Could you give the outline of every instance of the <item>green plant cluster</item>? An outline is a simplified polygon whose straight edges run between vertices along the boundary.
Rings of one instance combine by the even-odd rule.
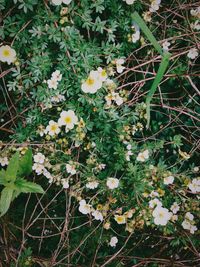
[[[59,266],[95,266],[151,266],[199,266],[199,210],[200,171],[199,158],[200,111],[198,82],[200,73],[198,60],[200,37],[198,27],[200,14],[197,1],[152,1],[108,0],[73,0],[68,2],[56,0],[0,0],[0,91],[2,95],[0,102],[0,132],[1,136],[0,173],[0,266]],[[11,62],[4,60],[7,54],[16,53]],[[152,12],[154,3],[158,9]]]

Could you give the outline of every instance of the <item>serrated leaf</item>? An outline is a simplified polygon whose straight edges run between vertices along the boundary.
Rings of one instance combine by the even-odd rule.
[[[29,148],[29,150],[27,150],[23,157],[20,159],[19,163],[18,176],[21,177],[28,176],[32,171],[32,152]]]
[[[13,190],[13,189],[5,187],[2,191],[1,193],[0,202],[0,217],[4,215],[8,210],[10,206],[12,200]]]
[[[16,179],[19,166],[19,154],[17,151],[12,157],[9,162],[8,166],[6,170],[6,181],[15,181]]]
[[[27,193],[39,193],[43,194],[44,192],[44,191],[41,186],[33,182],[30,182],[23,179],[20,179],[16,181],[15,185],[20,192]]]

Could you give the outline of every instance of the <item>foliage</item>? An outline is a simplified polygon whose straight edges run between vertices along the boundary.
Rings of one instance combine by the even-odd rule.
[[[30,0],[0,0],[0,88],[2,95],[0,102],[1,139],[0,174],[1,197],[0,202],[0,266],[95,266],[199,266],[199,158],[200,112],[198,83],[199,79],[199,14],[197,1],[163,1],[117,0],[73,0],[66,4],[67,0]],[[11,58],[5,60],[7,53]]]
[[[1,193],[0,204],[0,215],[3,216],[8,210],[12,201],[21,193],[44,193],[44,192],[40,185],[25,180],[24,177],[29,175],[32,171],[32,154],[31,150],[27,150],[27,151],[24,156],[20,159],[19,157],[19,153],[17,152],[13,155],[10,161],[6,170],[2,169],[0,172],[0,184],[4,187]]]

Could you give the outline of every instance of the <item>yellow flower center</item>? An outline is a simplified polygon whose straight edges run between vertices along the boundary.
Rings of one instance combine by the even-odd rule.
[[[160,219],[161,218],[165,217],[164,216],[164,215],[161,211],[159,214]]]
[[[124,217],[122,216],[118,216],[116,219],[118,223],[123,223],[124,221]]]
[[[7,49],[6,48],[3,52],[4,57],[9,57],[10,55],[10,51]]]
[[[70,118],[69,116],[65,118],[65,123],[68,124],[72,122],[71,116]]]
[[[101,74],[103,78],[104,77],[107,75],[106,70],[102,70]]]
[[[51,125],[51,131],[56,131],[57,130],[57,126],[55,125]]]
[[[90,86],[94,85],[94,81],[95,83],[94,79],[90,78],[89,77],[86,81],[86,83],[89,87]]]

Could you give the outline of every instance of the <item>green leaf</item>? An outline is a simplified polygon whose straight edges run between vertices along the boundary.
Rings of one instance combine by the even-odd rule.
[[[162,60],[156,76],[148,94],[146,99],[147,111],[147,128],[149,127],[150,121],[150,103],[155,92],[164,75],[169,63],[170,58],[171,54],[167,52],[168,53],[165,53]]]
[[[19,152],[16,152],[12,157],[10,160],[9,164],[6,171],[6,181],[15,181],[16,179],[19,166]]]
[[[162,48],[155,38],[152,33],[149,29],[144,21],[137,12],[134,12],[132,16],[133,19],[138,25],[146,36],[147,38],[158,52],[159,53],[162,55],[163,54],[163,50]]]
[[[0,184],[3,185],[6,183],[6,178],[5,180],[6,176],[6,172],[3,168],[0,172]]]
[[[24,193],[39,193],[43,194],[44,192],[44,191],[41,186],[35,183],[31,182],[29,182],[23,179],[20,179],[16,181],[15,185],[17,188],[19,190]]]
[[[16,189],[15,189],[12,196],[12,201],[16,198],[18,197],[21,192],[20,190]]]
[[[10,206],[11,200],[12,202],[13,189],[5,187],[2,191],[1,193],[0,202],[0,216],[3,216],[8,210]]]
[[[32,152],[29,148],[29,150],[27,150],[23,157],[20,159],[19,163],[18,176],[21,177],[28,176],[32,171]]]

